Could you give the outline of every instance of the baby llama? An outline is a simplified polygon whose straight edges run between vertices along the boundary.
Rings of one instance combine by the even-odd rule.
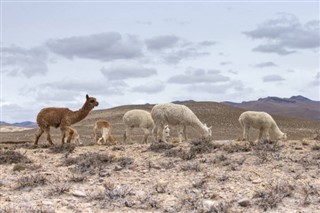
[[[241,114],[239,118],[239,122],[243,130],[243,140],[245,140],[249,141],[249,131],[250,127],[257,129],[259,129],[259,135],[257,141],[260,141],[263,135],[264,133],[265,135],[267,140],[269,140],[269,131],[271,130],[275,135],[278,140],[281,139],[286,140],[287,138],[287,134],[282,132],[277,125],[273,118],[268,113],[264,112],[250,111],[246,111]]]
[[[39,128],[35,135],[35,140],[34,144],[37,145],[40,137],[44,132],[47,134],[47,140],[52,146],[53,144],[50,133],[50,127],[60,128],[62,135],[61,143],[65,142],[66,133],[69,129],[67,127],[80,121],[83,120],[94,107],[98,106],[99,103],[97,102],[96,98],[86,95],[86,101],[82,107],[82,108],[76,111],[73,111],[67,108],[57,108],[55,107],[45,108],[40,111],[37,116],[37,123]],[[67,142],[71,142],[71,137],[69,137]]]
[[[187,140],[187,136],[186,127],[191,126],[200,133],[203,138],[208,138],[211,134],[211,127],[207,127],[207,125],[202,123],[192,111],[186,106],[178,104],[168,103],[163,104],[157,104],[152,108],[151,115],[155,123],[154,129],[152,130],[155,140],[158,141],[159,136],[162,141],[167,142],[165,138],[162,133],[165,124],[173,125],[174,126],[178,126],[179,132],[179,136],[180,144],[182,141],[182,134],[186,142]]]
[[[93,130],[94,132],[95,142],[96,140],[99,145],[106,144],[108,140],[110,142],[114,145],[118,143],[117,142],[111,134],[111,126],[109,122],[104,120],[99,120],[95,122]],[[97,133],[98,131],[100,135],[101,133],[101,137],[99,138]]]

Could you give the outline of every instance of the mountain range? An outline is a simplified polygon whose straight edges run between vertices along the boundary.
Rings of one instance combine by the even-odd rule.
[[[262,98],[257,100],[241,102],[242,103],[228,102],[220,102],[227,105],[236,107],[248,110],[259,111],[264,111],[273,114],[291,117],[307,119],[316,120],[320,120],[320,101],[311,100],[303,96],[299,95],[297,96],[293,96],[289,98],[270,97]]]
[[[271,114],[279,115],[297,118],[316,120],[320,120],[320,101],[311,100],[303,96],[299,95],[297,96],[293,96],[289,98],[283,98],[268,96],[270,97],[263,98],[257,99],[259,100],[246,101],[239,103],[226,101],[221,103],[225,105],[231,106],[239,108],[246,110],[263,111],[267,112]],[[4,121],[0,121],[0,125],[15,126],[19,127],[34,128],[38,125],[34,122],[28,121],[12,123],[8,123]],[[190,103],[194,103],[197,101],[191,100],[185,101],[175,101],[172,103],[183,104]]]

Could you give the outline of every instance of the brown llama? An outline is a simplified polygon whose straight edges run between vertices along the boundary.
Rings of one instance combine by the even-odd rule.
[[[57,108],[55,107],[45,108],[40,111],[37,116],[37,122],[39,129],[35,135],[35,140],[34,144],[37,145],[40,137],[45,131],[47,135],[47,140],[52,146],[53,144],[50,133],[50,127],[60,128],[62,135],[62,140],[61,138],[62,145],[65,141],[66,134],[68,131],[68,127],[84,119],[88,114],[91,110],[99,104],[96,99],[97,98],[86,96],[86,101],[82,107],[82,108],[76,111],[73,111],[67,108]],[[67,140],[69,144],[71,140],[70,136]]]
[[[117,144],[117,142],[113,136],[111,134],[111,124],[107,121],[103,120],[99,120],[95,122],[93,130],[94,132],[95,141],[100,145],[101,144],[106,144],[107,142],[108,141],[112,143],[113,145]],[[97,133],[98,131],[100,135],[101,133],[101,137],[99,138]]]

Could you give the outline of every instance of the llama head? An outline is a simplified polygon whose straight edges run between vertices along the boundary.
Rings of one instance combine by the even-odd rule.
[[[208,127],[205,123],[204,125],[206,132],[204,136],[205,137],[207,138],[208,137],[212,136],[212,126]]]
[[[99,105],[99,102],[95,99],[97,98],[92,97],[89,97],[87,93],[86,98],[85,106],[88,110],[89,108],[90,110]]]
[[[282,133],[282,134],[279,139],[281,139],[285,141],[287,140],[287,133]]]
[[[170,137],[170,130],[169,125],[165,125],[164,128],[163,133],[166,139]]]

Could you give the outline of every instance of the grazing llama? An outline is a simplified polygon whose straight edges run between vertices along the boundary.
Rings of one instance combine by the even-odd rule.
[[[245,140],[249,141],[249,131],[250,127],[257,129],[259,129],[259,135],[257,141],[258,142],[260,141],[263,135],[264,133],[265,135],[267,140],[269,140],[269,131],[271,130],[275,135],[278,140],[281,139],[286,140],[287,138],[287,134],[282,132],[277,125],[273,118],[269,114],[265,112],[247,111],[241,114],[239,118],[239,122],[243,130],[243,140]]]
[[[111,126],[109,122],[104,120],[99,120],[95,122],[93,130],[94,132],[95,141],[100,145],[108,143],[107,142],[107,141],[111,142],[113,145],[117,144],[117,142],[111,134]],[[101,133],[101,137],[99,139],[98,135],[98,131],[100,135]]]
[[[207,127],[207,125],[202,123],[192,111],[186,106],[178,104],[169,103],[161,104],[156,105],[152,108],[151,115],[155,123],[154,129],[152,130],[155,140],[158,141],[158,135],[162,141],[167,142],[165,138],[161,135],[165,124],[173,125],[174,126],[178,126],[179,130],[179,136],[180,144],[182,141],[182,134],[186,142],[187,140],[187,136],[186,127],[191,126],[199,132],[203,138],[207,138],[212,135],[211,128],[213,127]]]
[[[130,143],[131,142],[132,142],[131,138],[131,134],[134,128],[140,128],[143,130],[144,134],[143,143],[147,143],[148,138],[150,134],[150,133],[154,127],[154,122],[151,116],[150,112],[144,110],[134,109],[136,110],[131,110],[125,113],[123,117],[123,122],[125,125],[124,142],[124,144],[128,138]],[[170,135],[170,130],[168,125],[167,124],[164,128],[163,133],[167,139]]]
[[[67,137],[65,138],[65,142],[77,143],[81,145],[83,143],[80,141],[80,137],[79,134],[76,129],[73,128],[69,126],[67,126],[66,129]]]
[[[62,138],[61,142],[63,143],[65,142],[66,132],[68,131],[68,127],[84,119],[88,114],[91,110],[99,104],[96,99],[97,98],[86,96],[86,101],[82,107],[82,108],[76,111],[73,111],[67,108],[57,108],[55,107],[45,108],[40,111],[37,116],[37,123],[39,128],[35,135],[35,140],[34,144],[37,145],[40,137],[45,131],[47,135],[47,140],[52,146],[53,144],[50,133],[50,127],[60,128],[62,134]],[[72,140],[70,136],[67,141],[68,143]]]

